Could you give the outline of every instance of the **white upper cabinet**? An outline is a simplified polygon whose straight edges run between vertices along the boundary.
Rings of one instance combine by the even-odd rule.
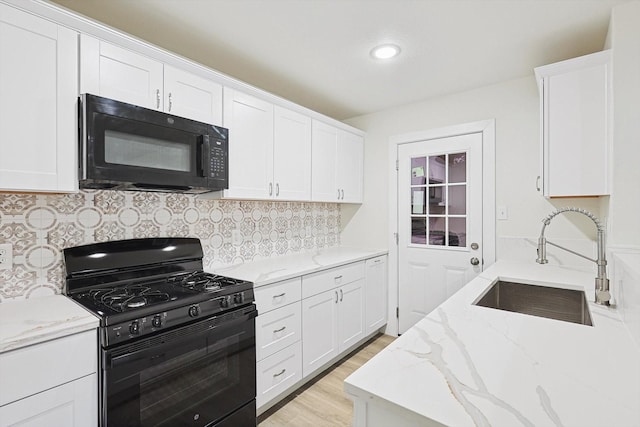
[[[362,203],[363,194],[363,159],[364,141],[363,137],[334,127],[318,121],[314,120],[312,127],[312,201],[326,202]]]
[[[541,177],[538,187],[545,197],[595,196],[609,194],[609,155],[611,131],[611,73],[610,51],[605,51],[536,68],[535,72],[540,92],[541,108]]]
[[[0,3],[0,191],[67,192],[76,191],[78,187],[76,159],[78,75],[77,54],[77,32]]]
[[[339,201],[340,193],[336,181],[336,165],[338,129],[313,119],[312,126],[312,201],[335,202]]]
[[[363,167],[364,137],[341,130],[339,130],[338,135],[336,177],[336,181],[341,193],[339,201],[347,203],[362,203],[363,195]]]
[[[233,89],[224,87],[224,126],[229,129],[229,189],[223,192],[223,197],[230,198],[292,200],[302,201],[310,200],[311,186],[311,119],[305,115],[283,108]]]
[[[273,183],[273,153],[274,127],[273,104],[251,96],[230,88],[224,87],[224,126],[229,129],[229,189],[223,191],[223,197],[228,198],[253,199],[266,199],[273,196],[275,189]]]
[[[166,112],[199,121],[218,125],[222,125],[222,86],[215,82],[171,66],[165,64],[164,69],[164,108]]]
[[[199,121],[218,125],[222,124],[222,86],[215,82],[165,64],[140,54],[83,34],[81,38],[80,62],[81,66],[80,81],[80,92],[92,94],[177,115]]]
[[[274,143],[273,166],[273,181],[275,186],[274,195],[276,199],[288,200],[307,201],[311,199],[311,120],[308,116],[280,107],[276,106],[274,112]]]

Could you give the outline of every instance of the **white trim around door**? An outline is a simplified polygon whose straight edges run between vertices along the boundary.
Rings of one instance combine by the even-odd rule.
[[[387,328],[385,332],[396,337],[399,331],[397,314],[398,300],[398,209],[398,175],[397,171],[398,149],[400,145],[421,141],[475,133],[482,133],[483,191],[483,223],[482,230],[484,246],[483,257],[483,269],[495,263],[496,253],[495,222],[495,119],[486,120],[456,125],[429,130],[390,136],[388,148],[389,158],[389,259],[389,308]]]

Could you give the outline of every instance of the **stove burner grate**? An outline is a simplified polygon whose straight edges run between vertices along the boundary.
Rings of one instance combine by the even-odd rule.
[[[169,294],[145,285],[129,285],[113,288],[102,288],[89,291],[89,296],[97,303],[102,304],[119,312],[123,312],[129,309],[133,309],[171,300],[171,296]]]

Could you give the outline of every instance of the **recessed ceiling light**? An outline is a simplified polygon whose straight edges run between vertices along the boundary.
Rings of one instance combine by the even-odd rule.
[[[396,56],[400,53],[400,49],[398,46],[391,44],[385,44],[376,47],[372,49],[370,53],[373,58],[378,59],[390,59]]]

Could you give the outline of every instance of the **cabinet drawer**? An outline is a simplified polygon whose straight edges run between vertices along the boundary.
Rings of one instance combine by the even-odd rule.
[[[302,298],[306,298],[348,283],[364,278],[365,274],[364,261],[362,261],[304,276],[302,277]]]
[[[301,297],[301,277],[291,279],[261,287],[255,288],[254,292],[257,309],[259,314],[265,313],[277,308],[285,306],[294,302],[300,301]]]
[[[97,334],[95,329],[81,333],[65,337],[0,354],[0,406],[37,393],[90,374],[97,372]]]
[[[258,408],[269,401],[288,388],[301,380],[302,374],[301,343],[298,342],[290,346],[257,363],[256,367],[257,375],[257,392],[256,403]]]
[[[256,352],[257,360],[261,360],[271,355],[289,345],[300,340],[301,332],[301,304],[298,302],[272,311],[265,314],[260,314],[256,319]]]

